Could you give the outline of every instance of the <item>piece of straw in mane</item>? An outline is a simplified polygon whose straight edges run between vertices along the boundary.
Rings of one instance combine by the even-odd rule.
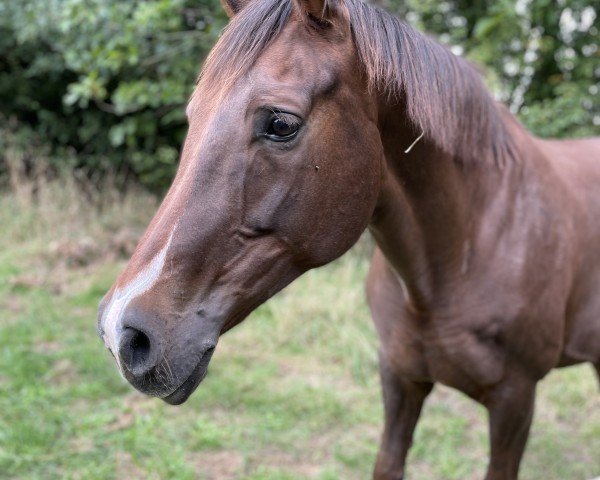
[[[371,87],[381,94],[394,99],[403,99],[416,131],[421,131],[440,148],[463,161],[486,158],[503,159],[510,154],[511,142],[501,111],[486,89],[479,73],[470,63],[454,55],[450,51],[387,12],[360,0],[329,0],[327,8],[346,8],[355,45]],[[215,87],[222,91],[230,89],[237,78],[246,74],[267,47],[277,36],[289,21],[294,0],[255,0],[233,18],[205,63],[199,82],[210,92]]]

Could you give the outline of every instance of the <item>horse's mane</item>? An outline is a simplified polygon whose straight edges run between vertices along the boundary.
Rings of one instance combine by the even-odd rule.
[[[487,90],[478,71],[467,61],[454,55],[450,51],[384,10],[359,0],[338,0],[346,7],[356,48],[371,87],[392,99],[403,100],[416,130],[420,130],[440,148],[463,161],[491,158],[501,162],[511,150],[511,139],[501,110]],[[238,78],[249,70],[270,43],[286,25],[290,17],[294,0],[257,0],[234,17],[206,61],[199,81],[208,85],[230,86]]]

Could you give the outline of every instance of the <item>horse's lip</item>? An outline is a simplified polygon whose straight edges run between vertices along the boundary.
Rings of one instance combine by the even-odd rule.
[[[185,381],[174,391],[168,395],[162,398],[162,400],[171,405],[179,405],[184,403],[195,390],[207,374],[208,365],[214,351],[214,346],[205,351],[197,365]]]

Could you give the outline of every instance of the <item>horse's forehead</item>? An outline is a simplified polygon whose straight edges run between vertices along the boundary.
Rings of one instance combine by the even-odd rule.
[[[253,69],[255,74],[264,75],[287,83],[288,82],[304,77],[313,77],[316,70],[316,63],[315,59],[310,57],[308,50],[301,45],[290,45],[283,42],[281,43],[274,43],[258,60]]]
[[[306,85],[307,81],[318,82],[320,78],[330,75],[339,63],[341,52],[328,42],[314,34],[309,33],[305,25],[298,21],[291,21],[258,58],[252,70],[256,77],[267,77],[285,83],[293,83],[301,80]]]

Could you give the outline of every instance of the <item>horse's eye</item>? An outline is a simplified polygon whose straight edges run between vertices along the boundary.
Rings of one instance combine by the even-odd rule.
[[[297,116],[290,114],[278,113],[270,119],[266,130],[265,135],[269,140],[278,141],[288,141],[295,137],[299,130],[301,125],[301,121]]]
[[[293,133],[297,130],[297,126],[293,124],[288,123],[284,120],[280,118],[276,118],[271,124],[271,129],[272,133],[278,136],[284,137],[289,135]]]

